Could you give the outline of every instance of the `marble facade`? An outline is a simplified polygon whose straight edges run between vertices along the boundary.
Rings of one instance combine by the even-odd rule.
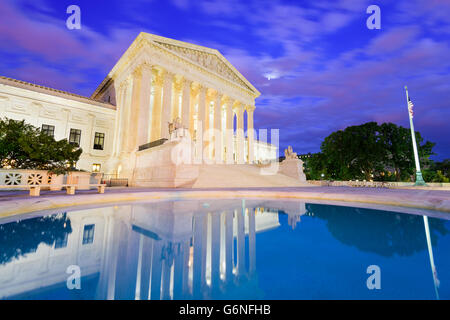
[[[56,139],[69,138],[74,129],[82,133],[79,144],[84,151],[77,167],[91,172],[94,167],[108,176],[129,179],[131,185],[139,185],[137,177],[146,175],[160,163],[167,168],[158,171],[163,180],[171,182],[155,183],[160,186],[178,186],[173,181],[179,170],[183,171],[187,181],[195,178],[196,166],[206,164],[249,164],[277,160],[278,151],[275,145],[257,141],[253,123],[256,99],[260,94],[217,50],[141,32],[92,95],[88,98],[3,77],[0,80],[0,116],[25,120],[34,125],[41,126],[48,123],[54,127]],[[189,159],[184,159],[183,168],[173,162],[173,148],[180,149],[180,142],[188,149]],[[169,131],[169,124],[179,121],[185,139],[175,141]],[[92,147],[99,134],[104,140],[101,150]],[[147,180],[155,177],[150,175]]]

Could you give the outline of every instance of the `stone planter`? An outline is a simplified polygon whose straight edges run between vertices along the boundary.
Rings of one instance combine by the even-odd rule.
[[[54,191],[58,191],[62,189],[61,185],[63,184],[64,176],[65,175],[61,175],[51,174],[50,186],[50,190]]]
[[[72,171],[68,173],[67,180],[67,184],[78,184],[77,189],[82,190],[88,190],[89,188],[91,172]]]
[[[103,174],[99,173],[94,173],[96,174],[92,174],[91,179],[92,177],[92,183],[95,184],[101,184],[101,179],[102,181]]]

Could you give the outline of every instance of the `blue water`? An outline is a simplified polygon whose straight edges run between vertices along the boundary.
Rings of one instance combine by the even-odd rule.
[[[431,251],[427,245],[425,216],[368,209],[326,205],[295,201],[238,199],[223,200],[163,201],[44,213],[0,220],[0,299],[302,299],[450,299],[450,219],[428,217]],[[368,266],[375,266],[376,270],[368,272]],[[433,276],[432,263],[436,271]]]

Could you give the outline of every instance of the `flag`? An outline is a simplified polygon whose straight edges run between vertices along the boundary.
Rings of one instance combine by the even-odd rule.
[[[412,119],[413,117],[413,104],[411,100],[410,99],[409,97],[408,100],[408,110],[411,117]]]

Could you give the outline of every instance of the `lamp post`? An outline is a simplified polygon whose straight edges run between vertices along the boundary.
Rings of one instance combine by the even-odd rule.
[[[411,135],[412,136],[413,150],[415,159],[416,173],[416,178],[415,185],[418,186],[426,186],[426,184],[422,176],[418,154],[416,141],[414,128],[412,116],[412,112],[410,112],[409,104],[410,102],[408,94],[407,86],[405,86],[407,104],[410,123]]]

